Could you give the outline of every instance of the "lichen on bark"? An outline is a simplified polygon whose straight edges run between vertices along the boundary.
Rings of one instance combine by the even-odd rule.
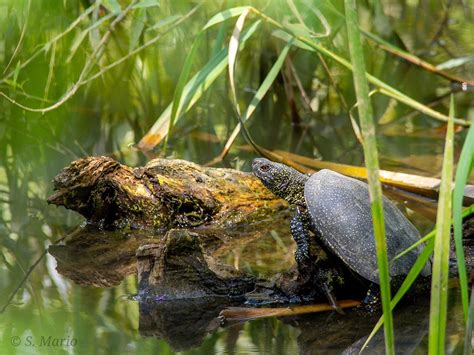
[[[286,203],[273,195],[251,174],[231,169],[207,168],[184,160],[158,159],[153,160],[143,167],[132,168],[121,164],[109,157],[86,157],[73,162],[56,176],[53,182],[55,193],[47,199],[49,203],[68,208],[81,214],[91,223],[108,230],[186,228],[209,224],[228,226],[251,222],[260,219],[286,207]]]

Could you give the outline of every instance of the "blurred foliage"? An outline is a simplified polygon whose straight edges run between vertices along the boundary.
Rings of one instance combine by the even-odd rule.
[[[141,139],[172,100],[186,58],[201,28],[218,12],[238,6],[249,5],[282,23],[306,34],[302,21],[317,41],[344,58],[349,58],[342,0],[316,2],[301,0],[294,2],[299,18],[292,7],[293,2],[284,0],[223,1],[117,0],[1,0],[0,5],[0,109],[0,235],[1,239],[0,288],[3,296],[14,288],[17,281],[48,244],[82,221],[76,215],[45,205],[45,198],[51,191],[50,179],[64,166],[80,156],[105,154],[131,165],[143,164],[147,158],[129,147]],[[323,64],[315,54],[293,46],[273,84],[258,106],[248,125],[254,139],[265,148],[284,150],[319,159],[355,165],[363,165],[363,155],[348,116],[348,110],[356,103],[351,73],[330,60]],[[380,2],[369,0],[359,3],[361,27],[400,48],[467,80],[474,80],[474,3],[470,0],[385,0]],[[26,333],[29,326],[28,314],[55,314],[54,320],[43,317],[52,328],[70,324],[72,315],[78,313],[77,326],[87,332],[104,323],[113,330],[100,340],[118,344],[117,335],[129,330],[121,345],[132,338],[134,318],[127,311],[117,310],[108,319],[109,309],[98,307],[96,316],[82,312],[96,307],[84,301],[106,303],[116,290],[84,290],[61,279],[45,258],[37,268],[17,300],[26,304],[21,308],[12,307],[7,315],[8,323],[21,321],[17,328]],[[381,95],[374,95],[372,99],[377,128],[381,168],[432,176],[440,176],[446,125]],[[204,163],[218,155],[237,123],[227,76],[225,70],[194,106],[177,121],[166,150],[166,155]],[[457,117],[472,119],[474,115],[472,88],[448,81],[388,53],[366,39],[364,46],[367,71],[418,101],[446,114],[451,91],[455,96]],[[235,74],[239,103],[246,107],[282,51],[286,43],[268,22],[263,21],[238,56]],[[235,17],[209,29],[197,51],[189,74],[194,75],[217,52],[228,45],[235,21]],[[251,153],[238,148],[246,141],[239,136],[222,165],[248,170]],[[165,343],[138,342],[137,349],[169,351]],[[457,126],[455,140],[455,162],[467,132]],[[256,15],[249,15],[244,30],[257,20]],[[34,109],[54,107],[43,112],[23,109],[19,105]],[[165,152],[163,142],[154,151],[158,154]],[[3,338],[8,340],[4,327],[0,327]],[[261,350],[268,345],[257,343]]]

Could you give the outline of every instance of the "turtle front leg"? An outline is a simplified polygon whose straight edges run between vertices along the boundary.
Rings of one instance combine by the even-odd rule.
[[[310,261],[310,236],[309,232],[310,228],[310,218],[307,212],[297,208],[296,212],[292,219],[290,223],[290,229],[292,236],[296,243],[297,247],[295,254],[295,259],[299,267],[306,264]]]

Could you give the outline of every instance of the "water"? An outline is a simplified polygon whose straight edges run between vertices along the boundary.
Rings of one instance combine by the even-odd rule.
[[[44,260],[34,271],[25,286],[2,316],[0,352],[9,354],[42,353],[131,353],[156,352],[164,354],[178,351],[191,354],[228,353],[269,353],[274,354],[305,353],[356,353],[378,319],[378,315],[363,315],[349,311],[345,316],[334,312],[248,321],[227,321],[223,325],[218,317],[220,311],[231,304],[224,300],[197,299],[176,301],[159,300],[155,302],[134,300],[130,297],[138,293],[137,284],[135,252],[138,246],[155,242],[160,235],[103,232],[82,235],[77,239],[62,245],[51,246]],[[268,276],[291,267],[293,247],[283,223],[275,225],[271,233],[278,233],[280,243],[276,243],[269,232],[257,235],[249,233],[250,237],[239,236],[215,248],[220,261],[260,276]],[[427,344],[429,305],[427,299],[420,298],[416,302],[399,307],[395,313],[397,348],[400,353],[425,353]],[[451,294],[448,346],[455,354],[462,344],[462,316],[459,305],[459,294],[455,292]],[[370,354],[383,352],[383,336],[379,333],[369,347]],[[22,276],[24,271],[5,272],[1,280],[9,280],[13,286]],[[226,253],[219,252],[220,248],[231,249]],[[36,246],[38,251],[43,248],[45,244]]]
[[[138,247],[162,237],[151,233],[96,233],[51,247],[56,240],[75,233],[84,220],[78,214],[45,204],[52,191],[51,179],[72,160],[89,155],[108,155],[130,166],[144,165],[148,159],[128,146],[139,141],[172,99],[184,59],[197,33],[211,16],[222,9],[220,2],[206,2],[194,17],[153,46],[86,85],[61,107],[44,114],[25,111],[0,98],[0,300],[2,305],[35,261],[50,247],[0,318],[0,354],[136,354],[151,353],[168,354],[178,351],[191,354],[231,353],[296,354],[356,352],[378,317],[330,313],[281,318],[272,318],[221,324],[217,316],[224,306],[221,301],[197,300],[174,303],[145,304],[131,298],[139,292],[135,256]],[[6,68],[17,47],[26,18],[29,22],[19,50],[7,71],[17,72],[5,82],[0,74],[0,91],[30,107],[45,107],[64,95],[79,76],[81,68],[106,28],[88,34],[73,57],[71,52],[82,32],[107,11],[99,9],[85,22],[23,69],[17,70],[39,47],[59,34],[83,12],[86,1],[33,1],[27,16],[27,1],[8,0],[0,4],[0,73]],[[313,108],[307,107],[296,84],[285,87],[285,81],[296,82],[285,68],[285,80],[279,77],[249,123],[249,129],[256,142],[269,149],[279,149],[318,159],[361,166],[364,156],[341,101],[314,54],[294,49],[290,57]],[[361,7],[363,25],[435,64],[474,54],[473,2],[450,2],[449,17],[440,33],[446,8],[437,1],[382,1],[383,11]],[[382,169],[440,177],[445,125],[380,95],[373,95],[375,118],[382,121],[376,129]],[[198,103],[177,123],[164,155],[204,164],[219,154],[236,122],[225,71]],[[272,216],[260,225],[236,231],[214,250],[219,262],[266,279],[293,266],[294,245],[288,231],[288,214]],[[367,49],[367,70],[403,92],[441,112],[447,112],[446,94],[454,86],[457,116],[472,119],[474,112],[472,91],[457,91],[461,88],[372,47]],[[247,105],[283,46],[268,26],[258,31],[238,60],[237,91],[243,108]],[[418,303],[395,309],[396,347],[400,352],[427,353],[428,303],[420,298]],[[447,348],[450,353],[460,353],[463,337],[459,295],[454,289],[450,294]],[[135,12],[112,41],[101,66],[121,58],[131,45],[131,27],[140,16]],[[172,15],[185,14],[194,3],[163,0],[159,8],[148,9],[145,29]],[[246,148],[247,141],[240,137],[221,166],[249,171],[251,159],[257,156]],[[219,27],[211,30],[192,70],[202,67],[214,51],[227,44],[233,24],[225,29],[225,41],[219,42]],[[339,18],[331,8],[321,5],[321,12],[326,15],[335,32],[333,41],[322,42],[344,56],[348,48]],[[355,103],[350,73],[327,61],[349,106]],[[256,1],[251,3],[282,22],[290,12],[285,1]],[[450,69],[450,73],[473,80],[474,60]],[[433,227],[433,221],[410,211],[410,216],[423,235]],[[457,159],[467,131],[459,128],[455,140],[455,154]],[[379,334],[371,344],[370,352],[379,354],[384,347]],[[310,11],[304,14],[311,25],[320,26]],[[151,29],[140,38],[139,44],[157,34]],[[231,0],[229,7],[249,3]],[[334,1],[336,8],[342,12],[342,3]],[[162,144],[155,151],[164,152]]]

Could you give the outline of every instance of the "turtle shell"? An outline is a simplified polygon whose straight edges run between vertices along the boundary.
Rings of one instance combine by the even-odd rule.
[[[376,257],[376,251],[368,187],[366,183],[340,174],[330,170],[324,169],[312,175],[306,182],[304,192],[307,207],[311,217],[315,231],[325,245],[351,269],[363,277],[375,283],[379,283],[378,269]],[[419,233],[413,225],[391,201],[384,196],[383,202],[385,221],[386,237],[390,276],[407,275],[422,249],[421,245],[415,248],[397,260],[391,261],[394,257],[420,239]],[[430,275],[430,266],[428,262],[421,274],[425,276]]]

